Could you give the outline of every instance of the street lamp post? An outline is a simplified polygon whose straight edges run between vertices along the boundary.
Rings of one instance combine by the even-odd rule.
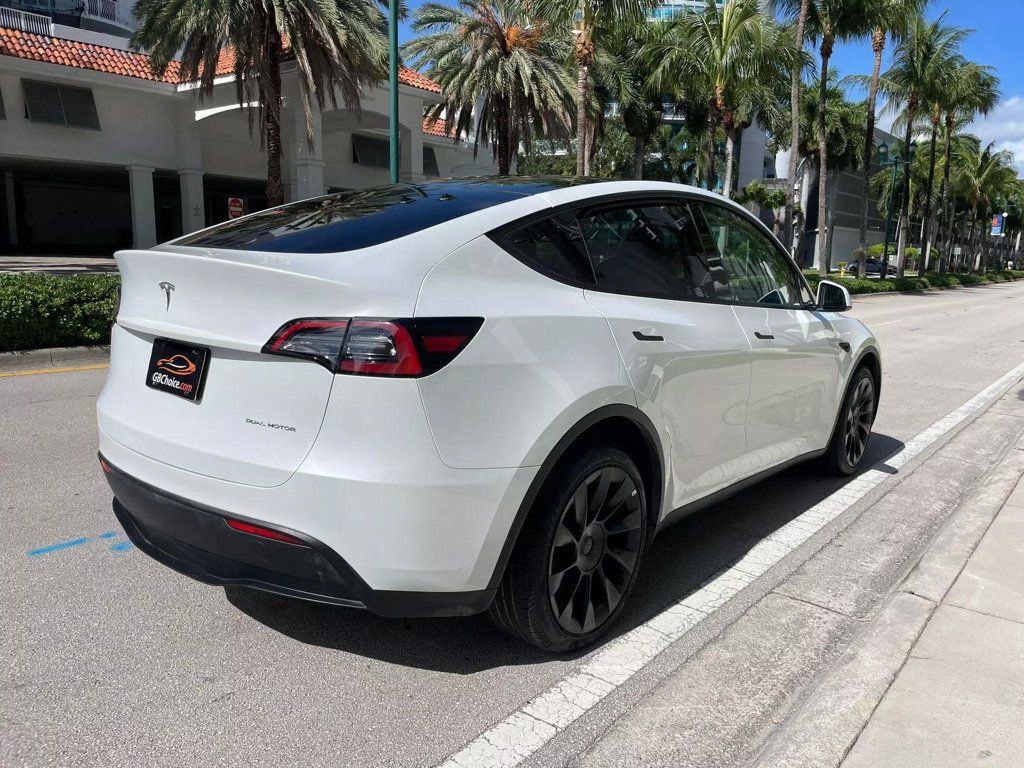
[[[389,87],[390,105],[389,128],[389,154],[390,178],[392,185],[399,181],[399,110],[398,87],[398,17],[399,5],[398,0],[389,0]]]
[[[897,182],[897,170],[902,166],[908,169],[914,158],[917,144],[911,143],[906,157],[889,157],[889,149],[887,143],[883,141],[878,147],[880,164],[883,168],[888,167],[892,168],[885,236],[882,258],[882,271],[880,276],[882,280],[888,277],[890,236],[894,214],[896,181]]]

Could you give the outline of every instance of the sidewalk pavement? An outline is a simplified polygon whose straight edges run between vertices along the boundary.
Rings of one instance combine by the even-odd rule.
[[[885,765],[930,768],[960,768],[971,765],[1024,767],[1024,484],[1022,480],[1005,503],[949,591],[943,596],[907,659],[842,764],[843,768],[874,768]]]

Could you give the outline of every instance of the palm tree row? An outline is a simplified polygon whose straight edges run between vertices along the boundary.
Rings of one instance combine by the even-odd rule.
[[[649,174],[698,184],[734,195],[737,148],[745,130],[757,124],[778,148],[791,147],[781,235],[790,249],[803,228],[795,196],[801,159],[817,168],[819,222],[816,249],[823,274],[829,270],[838,174],[861,170],[863,189],[858,255],[862,272],[867,251],[870,190],[883,188],[899,203],[897,258],[901,275],[905,268],[912,214],[923,218],[921,270],[928,267],[935,244],[947,269],[953,244],[987,248],[980,224],[998,202],[1010,208],[1011,158],[962,135],[962,128],[999,102],[998,81],[991,69],[966,60],[961,48],[969,32],[947,25],[944,14],[930,21],[923,16],[929,0],[778,0],[781,19],[762,11],[758,0],[707,1],[704,10],[657,23],[648,22],[656,0],[460,0],[453,5],[430,1],[417,10],[412,24],[417,36],[402,48],[403,57],[441,85],[442,97],[426,117],[444,118],[453,138],[491,150],[500,174],[509,173],[520,150],[530,156],[537,139],[564,146],[576,165],[563,170],[580,175],[609,172],[639,178]],[[381,81],[386,70],[385,20],[379,0],[279,0],[271,4],[241,0],[228,6],[208,0],[139,0],[134,9],[141,24],[132,44],[149,52],[154,69],[162,74],[180,52],[183,75],[200,82],[199,95],[211,94],[222,53],[232,50],[238,102],[248,107],[268,153],[268,203],[281,202],[281,62],[292,60],[298,73],[301,106],[311,127],[313,109],[339,100],[358,109],[361,88]],[[890,191],[885,180],[875,179],[875,115],[880,99],[901,133],[899,187]],[[869,40],[873,57],[872,75],[839,81],[830,69],[837,43]],[[927,143],[925,179],[916,185],[910,154],[915,138]],[[849,101],[842,90],[847,81],[866,88],[867,101]],[[632,143],[631,157],[618,157],[617,130]],[[892,42],[891,60],[883,72],[885,51]],[[759,192],[743,199],[773,199]]]

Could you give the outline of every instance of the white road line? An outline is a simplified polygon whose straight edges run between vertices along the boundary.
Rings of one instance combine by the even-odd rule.
[[[567,677],[470,742],[442,764],[441,768],[505,768],[520,764],[650,662],[664,650],[829,523],[891,475],[879,467],[899,469],[956,426],[987,405],[989,401],[1024,376],[1024,364],[1020,365],[906,443],[900,452],[878,464],[758,543],[732,566],[717,573],[695,592],[601,649],[574,674]]]
[[[903,319],[898,319],[882,322],[875,322],[871,323],[871,327],[877,327],[882,326],[899,323],[903,322]]]

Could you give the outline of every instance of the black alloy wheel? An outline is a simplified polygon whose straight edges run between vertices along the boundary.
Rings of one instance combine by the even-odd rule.
[[[845,415],[844,436],[844,447],[848,463],[853,467],[858,465],[865,453],[873,422],[875,407],[874,385],[871,377],[863,377],[857,384]]]
[[[632,581],[639,562],[643,541],[643,510],[638,489],[630,476],[619,467],[607,466],[589,475],[575,490],[562,511],[551,547],[548,568],[548,596],[555,619],[565,632],[575,635],[589,634],[602,625],[615,611]]]

